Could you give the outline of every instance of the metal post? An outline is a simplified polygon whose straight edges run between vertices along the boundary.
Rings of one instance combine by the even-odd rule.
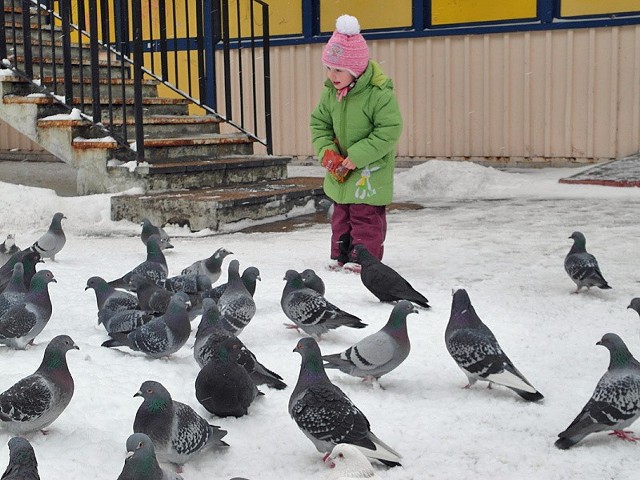
[[[144,121],[143,112],[142,79],[143,74],[142,69],[144,61],[143,50],[142,27],[142,17],[140,0],[132,0],[132,7],[133,39],[133,69],[134,91],[134,109],[135,127],[136,149],[136,160],[139,163],[144,161],[144,136],[143,125]]]
[[[72,66],[71,53],[71,33],[70,25],[71,17],[70,0],[60,0],[60,11],[62,19],[62,40],[63,62],[64,75],[65,93],[65,102],[68,107],[71,108],[73,104]]]
[[[100,86],[99,55],[98,32],[98,23],[97,0],[89,0],[89,16],[90,50],[91,74],[92,98],[92,114],[94,123],[101,123],[102,119],[100,96]]]

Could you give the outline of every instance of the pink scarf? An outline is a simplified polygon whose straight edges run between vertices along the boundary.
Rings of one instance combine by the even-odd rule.
[[[336,96],[339,103],[348,93],[355,85],[355,81],[343,88],[336,91]]]

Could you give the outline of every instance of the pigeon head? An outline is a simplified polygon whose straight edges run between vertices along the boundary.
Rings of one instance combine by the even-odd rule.
[[[30,289],[35,290],[40,290],[45,288],[50,283],[58,283],[54,277],[53,273],[49,270],[40,270],[32,277]]]
[[[58,212],[54,214],[54,215],[51,222],[50,228],[54,230],[61,230],[61,223],[62,219],[66,219],[67,217],[62,214],[64,213]]]
[[[96,292],[104,292],[110,289],[110,287],[102,277],[96,276],[88,278],[85,290],[92,289]]]
[[[227,256],[233,254],[233,252],[229,251],[222,247],[221,247],[213,253],[211,257],[208,257],[210,261],[223,259]]]
[[[34,450],[29,441],[22,437],[14,437],[9,440],[8,444],[10,459],[10,463],[17,465],[28,465],[33,467],[37,467],[37,462]]]
[[[364,266],[370,263],[377,263],[378,260],[372,255],[364,245],[360,244],[356,244],[353,248],[352,255],[352,259]]]
[[[453,292],[452,307],[449,321],[451,325],[474,325],[482,322],[477,315],[466,290],[461,287]]]
[[[416,307],[410,302],[406,300],[400,300],[394,307],[391,314],[386,326],[390,329],[400,329],[398,328],[406,329],[406,318],[408,314],[415,313],[419,313]]]
[[[141,396],[144,400],[143,405],[145,404],[150,411],[157,412],[167,409],[172,403],[172,399],[170,394],[166,388],[159,382],[149,380],[144,382],[143,383],[138,392],[134,393],[134,397]]]
[[[603,336],[601,340],[596,343],[596,345],[601,345],[606,347],[610,353],[610,360],[609,369],[624,366],[635,360],[633,356],[622,339],[616,334],[612,333],[608,333]]]
[[[155,285],[155,283],[149,278],[143,275],[137,273],[133,273],[129,280],[129,285],[132,291],[136,292],[140,289],[145,286]]]
[[[637,297],[632,299],[628,307],[626,308],[631,309],[635,310],[640,316],[640,297]]]
[[[243,271],[242,277],[243,279],[247,279],[256,282],[254,281],[259,280],[261,281],[260,273],[258,269],[258,268],[252,266],[247,268]]]
[[[289,284],[291,284],[293,287],[300,288],[304,287],[303,280],[299,272],[292,270],[287,270],[283,279]]]
[[[330,455],[325,458],[325,461],[333,471],[332,478],[368,478],[374,476],[374,471],[370,462],[364,454],[353,445],[343,443],[335,445]]]
[[[52,339],[46,347],[42,363],[40,368],[47,370],[55,370],[61,368],[67,369],[66,354],[68,351],[74,349],[79,350],[79,348],[68,335],[58,335]]]
[[[243,345],[241,341],[235,337],[231,337],[226,339],[219,344],[216,352],[219,359],[227,361],[237,362],[241,354],[243,349]]]
[[[155,451],[152,440],[144,433],[134,433],[127,438],[126,444],[126,448],[130,455],[128,456],[135,455],[139,451],[147,452],[151,454],[151,455],[155,455]]]
[[[326,377],[320,349],[316,340],[311,337],[305,337],[300,340],[293,351],[298,353],[302,356],[301,375],[306,374],[313,377],[318,376]]]
[[[240,276],[239,275],[239,261],[235,259],[229,263],[228,268],[228,275],[232,275],[232,274]]]
[[[574,243],[569,253],[581,253],[586,251],[586,239],[583,233],[578,231],[574,231],[569,238],[574,240]]]
[[[215,301],[210,298],[204,298],[202,301],[202,306],[203,312],[196,333],[196,338],[197,338],[208,333],[216,328],[216,326],[221,326],[219,322],[220,316],[220,311]]]

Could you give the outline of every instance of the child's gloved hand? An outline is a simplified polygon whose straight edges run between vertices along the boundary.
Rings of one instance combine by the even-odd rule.
[[[343,183],[350,172],[348,168],[343,165],[344,157],[337,153],[332,150],[326,150],[323,156],[322,162],[322,166],[325,167],[328,171],[339,183]]]

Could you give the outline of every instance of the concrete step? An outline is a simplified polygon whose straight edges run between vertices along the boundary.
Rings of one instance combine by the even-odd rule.
[[[32,61],[34,75],[38,76],[62,76],[64,71],[61,61],[56,58],[55,60],[50,57],[41,57],[34,55]],[[100,59],[97,66],[99,78],[105,78],[109,76],[112,78],[130,78],[130,70],[125,64],[124,69],[119,61],[114,60],[108,61],[105,59]],[[91,78],[91,67],[89,64],[90,58],[87,56],[81,64],[79,57],[73,57],[71,63],[74,77],[80,77],[80,70],[84,78]],[[25,58],[21,55],[11,55],[8,58],[14,68],[24,71],[25,63]]]
[[[323,196],[322,179],[314,177],[298,177],[277,181],[256,183],[246,187],[218,188],[162,192],[137,195],[116,195],[111,198],[111,219],[115,221],[124,219],[136,222],[147,216],[155,225],[165,225],[169,223],[187,226],[193,231],[208,229],[216,231],[224,227],[230,228],[233,223],[240,222],[239,229],[243,220],[254,221],[289,213],[295,207],[301,207]]]

